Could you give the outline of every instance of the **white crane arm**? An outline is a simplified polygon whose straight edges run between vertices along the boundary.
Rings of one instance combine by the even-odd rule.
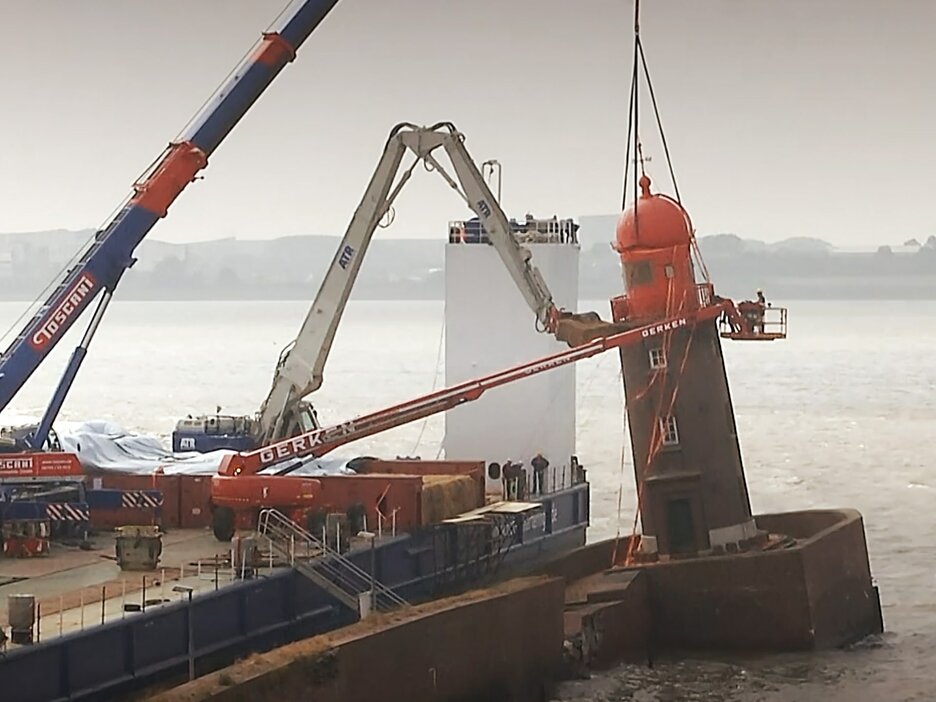
[[[516,241],[506,217],[464,145],[464,136],[450,123],[440,123],[427,128],[402,122],[392,130],[379,163],[340,244],[311,307],[293,344],[280,357],[270,394],[260,409],[258,439],[262,446],[318,427],[318,422],[301,400],[321,387],[325,365],[339,324],[373,234],[419,162],[433,167],[463,198],[476,215],[524,298],[535,314],[540,327],[575,346],[607,332],[595,315],[577,315],[557,309],[542,275],[531,262],[531,252]],[[454,168],[458,183],[449,176],[432,154],[440,147],[446,152]],[[400,166],[407,151],[412,151],[416,159],[394,186]]]
[[[262,442],[277,440],[294,432],[299,420],[296,410],[301,399],[319,388],[323,378],[323,370],[339,324],[368,246],[375,230],[391,204],[390,191],[406,150],[400,140],[392,135],[359,205],[356,210],[295,340],[279,362],[271,390],[260,411],[259,426]]]

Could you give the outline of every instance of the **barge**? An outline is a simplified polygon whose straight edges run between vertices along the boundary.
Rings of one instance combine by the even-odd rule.
[[[110,603],[85,605],[89,622],[108,606],[113,615],[109,621],[58,635],[40,634],[38,642],[11,647],[0,661],[0,691],[15,692],[17,702],[112,699],[169,680],[182,681],[228,664],[247,653],[261,651],[351,624],[359,619],[362,611],[349,600],[362,595],[364,611],[420,602],[534,570],[540,564],[584,544],[590,509],[589,487],[583,468],[563,488],[526,500],[498,500],[407,533],[386,533],[351,539],[347,550],[336,551],[301,528],[291,527],[291,564],[279,558],[268,568],[269,550],[253,562],[248,555],[249,540],[235,541],[230,563],[235,579],[218,585],[190,571],[189,576],[150,586],[150,600],[169,589],[171,601],[147,605],[144,591],[111,598]],[[276,552],[275,512],[264,519],[272,550]],[[132,612],[113,612],[115,603],[130,601]],[[285,545],[281,540],[278,551],[282,557]]]

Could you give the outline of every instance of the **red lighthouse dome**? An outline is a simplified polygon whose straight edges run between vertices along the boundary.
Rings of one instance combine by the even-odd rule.
[[[624,211],[619,218],[616,229],[616,250],[620,253],[630,249],[654,249],[685,245],[691,242],[691,224],[687,213],[676,201],[664,195],[650,193],[650,178],[644,174],[640,179],[641,194],[634,205]]]
[[[650,179],[644,174],[640,179],[641,194],[633,205],[622,213],[616,228],[615,250],[620,254],[626,295],[618,300],[615,317],[643,323],[672,316],[698,308],[699,301],[691,257],[693,237],[689,216],[679,203],[664,194],[651,194]]]

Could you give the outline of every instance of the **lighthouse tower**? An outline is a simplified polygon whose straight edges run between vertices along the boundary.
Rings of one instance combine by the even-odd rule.
[[[644,345],[625,346],[620,350],[642,528],[638,556],[647,559],[740,551],[758,544],[761,539],[752,515],[716,321],[680,326],[648,338]],[[652,193],[650,179],[645,175],[640,178],[641,193],[632,207],[623,212],[617,225],[615,249],[620,253],[626,294],[611,301],[614,320],[633,328],[688,313],[712,302],[712,284],[696,282],[692,256],[694,242],[691,221],[681,205],[665,195]]]

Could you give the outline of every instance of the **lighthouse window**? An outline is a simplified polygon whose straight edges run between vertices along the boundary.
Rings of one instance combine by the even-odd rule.
[[[656,348],[649,349],[649,357],[650,367],[653,369],[662,369],[667,367],[667,360],[665,350],[661,347]]]
[[[642,261],[638,262],[625,264],[626,283],[628,288],[647,284],[652,282],[652,275],[649,261]]]
[[[666,265],[664,268],[664,274],[667,279],[672,279],[675,274],[674,267],[671,265]]]
[[[679,444],[679,439],[677,425],[675,417],[671,415],[660,418],[660,427],[662,435],[662,442],[663,446],[674,446]]]

